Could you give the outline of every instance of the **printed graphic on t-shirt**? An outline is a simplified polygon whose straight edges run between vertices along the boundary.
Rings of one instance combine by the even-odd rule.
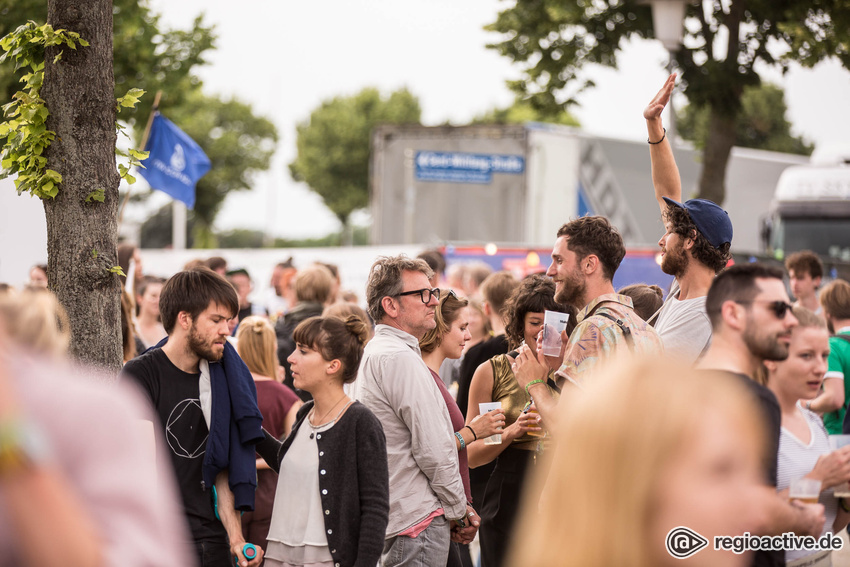
[[[170,448],[176,456],[191,459],[197,458],[205,454],[206,442],[209,435],[206,427],[199,427],[198,424],[205,424],[199,399],[185,399],[175,405],[167,421],[165,429],[166,438]]]

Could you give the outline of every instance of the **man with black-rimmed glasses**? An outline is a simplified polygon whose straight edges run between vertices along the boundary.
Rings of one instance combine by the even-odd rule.
[[[379,258],[371,268],[366,291],[369,314],[376,323],[375,337],[367,344],[352,394],[381,420],[386,437],[390,487],[390,513],[381,565],[388,566],[416,564],[445,566],[451,539],[465,543],[472,541],[479,519],[467,504],[458,464],[457,450],[446,405],[421,355],[418,342],[428,330],[435,328],[435,311],[439,302],[440,290],[430,287],[431,270],[424,261],[401,256]]]
[[[783,273],[780,269],[756,263],[735,265],[721,272],[713,281],[706,298],[706,311],[712,326],[713,337],[710,347],[698,364],[708,375],[708,379],[735,379],[747,386],[761,409],[767,444],[764,453],[764,477],[765,487],[756,506],[764,511],[763,521],[756,535],[781,535],[788,532],[819,537],[825,520],[822,504],[804,504],[797,501],[791,504],[776,493],[777,469],[781,421],[781,411],[775,396],[770,390],[755,381],[757,371],[765,360],[782,361],[788,357],[792,328],[799,323],[791,311],[790,301],[783,282]],[[762,551],[754,552],[752,566],[785,566],[784,551]]]

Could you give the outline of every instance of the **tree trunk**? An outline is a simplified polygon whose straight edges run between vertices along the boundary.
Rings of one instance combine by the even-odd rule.
[[[699,183],[699,197],[710,200],[721,206],[725,198],[725,177],[730,153],[736,139],[735,124],[735,117],[729,117],[712,108],[710,112],[708,134],[703,152],[703,165]]]
[[[47,225],[49,286],[69,314],[71,335],[70,353],[81,361],[112,371],[117,375],[123,360],[119,277],[108,270],[117,264],[117,222],[119,178],[115,163],[116,132],[116,106],[112,60],[113,9],[112,0],[48,0],[48,23],[56,29],[74,31],[91,44],[87,47],[63,48],[61,61],[53,62],[60,49],[50,47],[45,56],[45,74],[42,93],[50,113],[46,126],[58,134],[46,153],[49,168],[58,171],[63,177],[57,198],[44,201]],[[86,197],[98,190],[103,190],[105,200],[86,202]]]

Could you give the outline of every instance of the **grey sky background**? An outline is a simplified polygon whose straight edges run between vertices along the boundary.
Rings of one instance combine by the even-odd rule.
[[[513,98],[504,80],[518,77],[518,69],[485,45],[499,38],[482,30],[507,3],[493,0],[317,0],[309,2],[242,0],[238,2],[213,0],[151,0],[152,8],[162,14],[165,26],[185,28],[203,11],[207,22],[216,24],[219,48],[210,55],[210,64],[200,70],[207,92],[238,97],[275,122],[281,137],[272,170],[255,178],[254,190],[229,196],[215,224],[220,229],[242,228],[265,229],[284,237],[321,236],[339,228],[335,219],[313,192],[291,180],[286,166],[295,156],[295,125],[308,118],[310,111],[326,98],[352,94],[369,85],[387,93],[405,86],[420,98],[424,124],[463,123],[492,107],[509,105]],[[611,137],[638,140],[646,137],[641,111],[664,81],[666,52],[657,41],[636,41],[623,45],[618,70],[596,67],[584,71],[598,85],[580,97],[581,106],[571,109],[587,132]],[[778,72],[761,75],[785,87],[790,119],[796,132],[821,146],[850,142],[850,74],[832,60],[811,70],[795,67],[783,78]],[[159,194],[149,205],[128,210],[128,216],[142,220],[150,210],[169,200]]]

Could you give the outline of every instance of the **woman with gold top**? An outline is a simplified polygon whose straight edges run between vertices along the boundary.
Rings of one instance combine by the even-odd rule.
[[[523,483],[529,465],[533,463],[544,431],[538,413],[528,410],[531,399],[518,385],[512,371],[510,354],[496,356],[478,367],[471,382],[467,415],[467,425],[479,415],[479,403],[501,402],[507,424],[501,434],[502,444],[487,445],[478,442],[468,448],[469,467],[474,468],[496,460],[496,466],[488,482],[483,501],[480,505],[481,526],[479,531],[482,567],[500,567],[513,534],[513,523],[519,509]],[[554,300],[555,286],[551,280],[538,273],[525,278],[511,296],[506,307],[506,333],[510,349],[516,349],[523,343],[536,350],[536,338],[544,323],[544,314],[546,310],[570,313],[568,332],[574,327],[575,310],[571,307],[559,304]]]

